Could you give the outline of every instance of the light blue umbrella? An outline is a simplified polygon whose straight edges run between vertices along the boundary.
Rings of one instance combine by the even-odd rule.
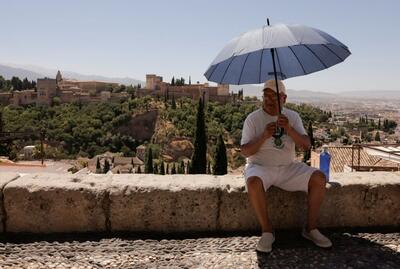
[[[255,84],[262,83],[269,79],[276,78],[283,80],[291,77],[300,76],[316,72],[330,67],[345,60],[351,54],[348,48],[343,44],[333,37],[322,31],[314,28],[298,25],[289,25],[279,24],[270,26],[268,21],[268,25],[261,28],[247,32],[229,42],[218,55],[204,74],[207,80],[223,84],[233,84],[237,85],[246,84]]]
[[[261,28],[247,32],[229,42],[218,55],[204,74],[207,80],[223,84],[233,84],[237,85],[246,84],[257,84],[273,78],[277,81],[279,79],[283,80],[288,78],[310,74],[328,68],[345,60],[351,53],[347,47],[336,39],[323,31],[310,27],[299,25],[288,25],[282,24],[270,25],[267,18],[267,25]],[[276,140],[283,135],[283,129],[277,131],[274,136]],[[278,83],[276,81],[277,96],[280,101]],[[280,102],[278,100],[279,113],[281,112]]]

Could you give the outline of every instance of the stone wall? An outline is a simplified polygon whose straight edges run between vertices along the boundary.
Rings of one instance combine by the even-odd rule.
[[[0,173],[0,180],[0,232],[30,232],[34,233],[124,231],[169,233],[173,232],[256,231],[259,227],[249,203],[242,176],[178,175],[167,175],[123,174],[117,175],[105,174],[52,174],[48,173],[20,175],[9,173]],[[321,227],[360,227],[383,226],[400,227],[400,173],[382,172],[373,173],[347,173],[333,174],[333,181],[327,185],[327,196],[323,205],[319,223]],[[268,191],[268,206],[274,228],[298,228],[304,225],[306,213],[306,194],[299,192],[285,192],[275,187]]]

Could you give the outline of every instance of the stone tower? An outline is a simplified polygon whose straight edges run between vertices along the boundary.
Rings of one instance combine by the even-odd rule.
[[[58,70],[56,77],[56,80],[57,84],[62,80],[62,76],[60,71]]]

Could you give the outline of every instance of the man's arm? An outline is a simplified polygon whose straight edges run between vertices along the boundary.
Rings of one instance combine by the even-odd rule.
[[[259,150],[262,145],[268,138],[272,137],[272,135],[275,131],[276,127],[276,123],[272,121],[272,123],[267,124],[265,129],[263,133],[258,137],[257,137],[248,143],[241,145],[241,153],[246,157],[252,156],[253,155]]]
[[[293,140],[298,147],[304,149],[302,150],[306,150],[310,149],[311,145],[310,139],[308,135],[302,135],[297,132],[294,128],[290,126],[287,131],[287,133]]]
[[[290,136],[298,147],[304,149],[302,150],[306,150],[310,149],[311,145],[310,139],[308,135],[304,135],[299,133],[289,124],[289,120],[288,119],[285,115],[281,114],[278,118],[278,126],[284,128],[289,136]]]

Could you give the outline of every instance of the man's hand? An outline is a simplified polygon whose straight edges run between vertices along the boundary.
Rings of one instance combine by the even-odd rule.
[[[272,137],[272,136],[276,131],[276,122],[272,122],[268,124],[267,124],[264,131],[263,136],[268,139],[268,138]]]
[[[278,117],[277,122],[277,126],[283,128],[288,132],[290,130],[291,126],[290,126],[288,118],[285,115],[281,114]]]

